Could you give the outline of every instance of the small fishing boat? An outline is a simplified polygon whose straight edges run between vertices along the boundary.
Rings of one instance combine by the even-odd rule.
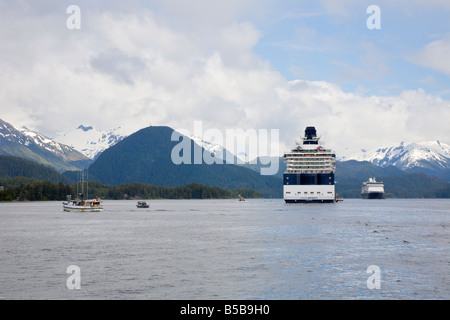
[[[76,189],[77,187],[77,193],[78,197],[74,199],[70,199],[73,197],[70,195],[67,196],[67,201],[63,202],[63,210],[69,212],[75,211],[78,212],[98,212],[103,211],[103,207],[101,203],[102,201],[98,198],[88,199],[88,181],[84,179],[87,178],[87,174],[84,170],[79,172],[79,174]],[[86,199],[85,201],[85,195],[84,193],[86,189]]]
[[[145,201],[138,201],[137,206],[136,204],[137,208],[149,208],[149,204]]]
[[[94,198],[96,199],[91,199],[85,200],[81,199],[69,200],[65,202],[63,202],[63,210],[69,212],[73,211],[82,212],[98,212],[103,211],[103,207],[99,198]]]

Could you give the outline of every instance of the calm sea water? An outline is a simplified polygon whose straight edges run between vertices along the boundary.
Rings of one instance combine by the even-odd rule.
[[[343,203],[329,204],[286,204],[281,200],[152,200],[149,209],[136,209],[136,201],[104,201],[105,212],[99,213],[64,213],[60,202],[0,203],[0,299],[283,299],[450,299],[450,200],[409,200],[401,199],[371,200],[347,199]],[[367,279],[373,274],[367,272],[368,266],[378,266],[381,280],[379,289],[368,289]],[[73,275],[66,270],[71,265],[79,266],[80,289],[68,289],[67,280]]]

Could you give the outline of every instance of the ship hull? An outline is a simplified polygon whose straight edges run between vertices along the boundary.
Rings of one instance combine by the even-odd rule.
[[[63,207],[64,211],[69,212],[98,212],[103,211],[103,208],[81,208],[67,207]]]
[[[284,199],[286,203],[330,203],[335,202],[335,185],[284,185],[283,192],[284,190]]]
[[[285,202],[288,203],[333,203],[336,201],[333,199],[296,199],[285,199]]]
[[[369,193],[362,193],[361,195],[362,199],[384,199],[384,193],[380,192],[371,192]]]
[[[63,206],[63,210],[67,212],[99,212],[103,211],[103,208],[101,207],[92,208],[88,207],[84,207],[68,206]]]
[[[91,203],[81,204],[78,202],[74,203],[66,202],[64,203],[63,204],[63,210],[67,212],[98,212],[103,211],[103,206],[96,202],[95,203]]]

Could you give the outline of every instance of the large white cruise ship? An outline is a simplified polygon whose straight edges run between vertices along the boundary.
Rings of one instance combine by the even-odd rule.
[[[302,141],[296,141],[297,147],[283,155],[287,165],[287,168],[283,175],[283,188],[284,200],[287,202],[336,202],[335,191],[335,152],[322,146],[317,136],[315,127],[307,127]]]
[[[383,182],[377,182],[374,176],[373,178],[369,178],[369,180],[367,181],[362,183],[361,195],[363,199],[384,199],[384,186]]]

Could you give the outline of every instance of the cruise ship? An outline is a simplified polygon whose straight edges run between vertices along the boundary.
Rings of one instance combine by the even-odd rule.
[[[383,182],[377,182],[375,178],[376,177],[373,177],[362,183],[361,196],[364,199],[384,199],[384,186]]]
[[[287,168],[283,175],[283,189],[284,199],[287,203],[298,202],[336,202],[335,189],[335,161],[336,157],[334,151],[324,147],[317,136],[315,127],[310,126],[305,128],[305,135],[300,141],[296,141],[297,146],[289,152],[283,155],[286,162]]]

